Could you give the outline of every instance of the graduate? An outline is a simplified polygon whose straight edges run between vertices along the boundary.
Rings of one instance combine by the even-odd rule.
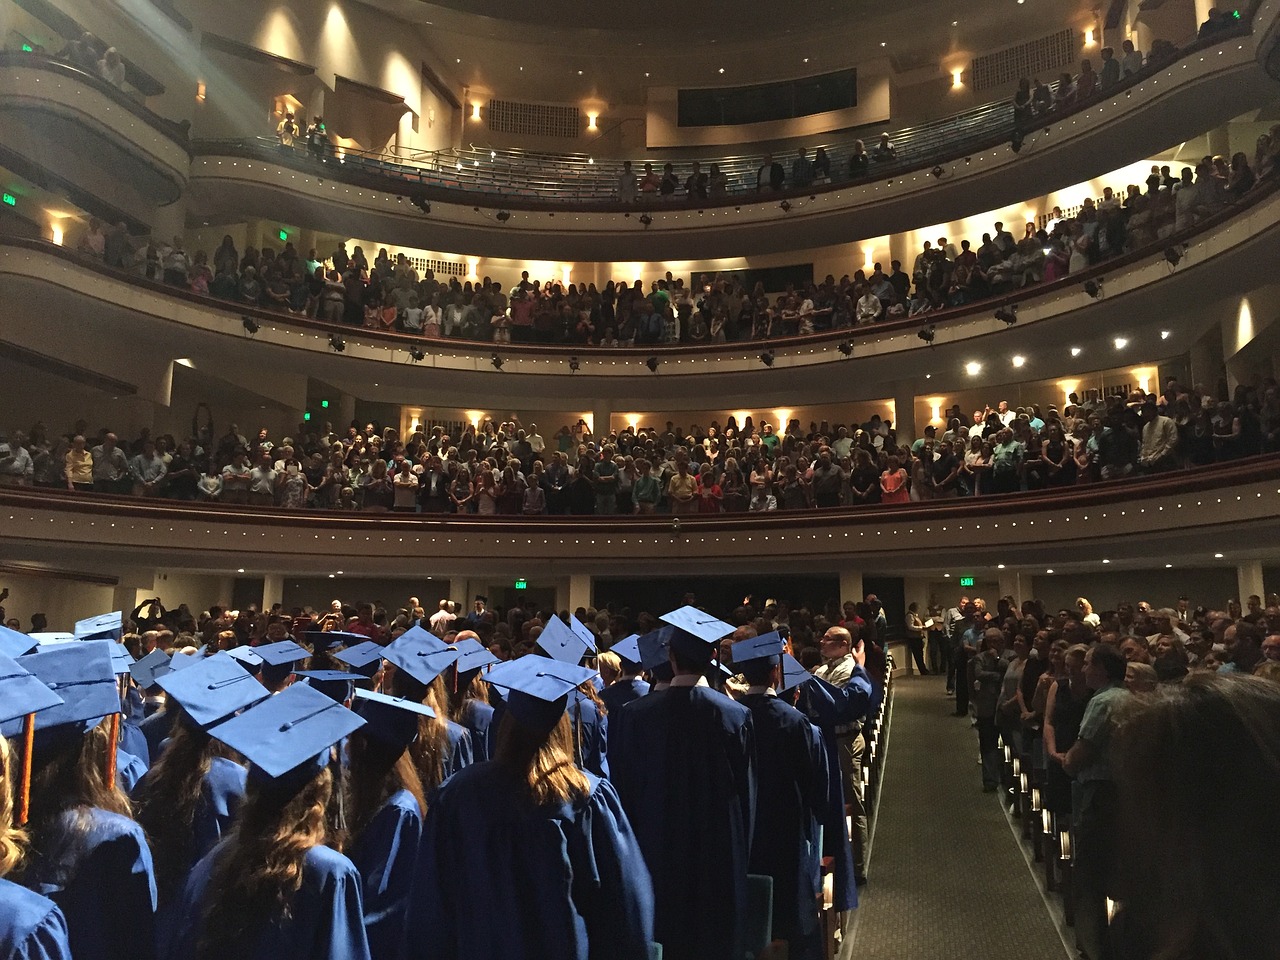
[[[66,922],[58,905],[45,897],[5,879],[22,862],[28,835],[15,822],[15,793],[22,789],[15,785],[13,756],[8,740],[0,735],[0,956],[6,960],[72,960]],[[42,712],[63,703],[62,699],[8,656],[0,654],[0,724],[18,720],[21,735],[23,718],[30,714],[38,724]],[[0,637],[0,649],[7,648]]]
[[[161,757],[132,792],[138,819],[152,842],[159,893],[157,924],[159,942],[163,942],[170,912],[194,865],[214,847],[229,830],[245,796],[247,774],[228,749],[206,732],[211,726],[270,696],[264,688],[224,651],[182,671],[167,673],[156,681],[165,691],[174,717],[171,736]]]
[[[160,759],[162,742],[169,736],[174,715],[167,712],[164,693],[157,683],[158,678],[170,672],[170,656],[163,650],[157,649],[128,666],[135,686],[144,694],[144,718],[138,725],[138,730],[146,743],[149,763]],[[147,704],[154,706],[148,714]]]
[[[155,955],[153,927],[157,893],[151,856],[142,827],[133,820],[129,801],[117,786],[113,768],[117,748],[110,735],[109,718],[119,713],[120,702],[108,640],[94,640],[51,646],[16,661],[65,700],[39,715],[33,742],[28,855],[13,878],[57,903],[66,919],[71,947],[76,960],[147,960]],[[21,720],[4,726],[3,735],[13,737],[22,726]]]
[[[607,711],[593,683],[585,683],[570,696],[568,710],[572,726],[575,761],[579,767],[600,777],[609,778],[609,767],[607,753],[608,726]],[[584,624],[578,629],[573,629],[553,615],[538,635],[535,644],[550,657],[560,662],[578,666],[584,657],[596,651]]]
[[[458,659],[459,653],[420,627],[413,627],[383,649],[382,656],[394,668],[385,682],[386,692],[394,696],[422,703],[431,708],[431,715],[419,716],[419,737],[409,748],[425,792],[429,792],[450,776],[474,761],[471,734],[462,726],[447,719],[447,698],[442,673]]]
[[[650,684],[641,678],[641,656],[638,643],[639,635],[633,634],[613,644],[610,651],[619,657],[621,674],[615,682],[601,691],[600,697],[609,712],[615,712],[621,709],[624,705],[649,693]]]
[[[351,734],[347,742],[348,769],[346,810],[348,829],[345,851],[361,874],[364,926],[373,960],[395,960],[398,954],[417,863],[425,805],[421,782],[407,747],[419,737],[419,716],[432,716],[430,706],[358,688],[355,694],[355,710],[367,723]]]
[[[641,652],[661,647],[665,634],[673,677],[670,686],[629,703],[615,715],[611,747],[613,780],[634,828],[655,885],[655,937],[663,947],[664,960],[740,960],[744,955],[747,920],[747,877],[755,815],[755,744],[750,710],[708,687],[705,675],[719,640],[735,628],[688,605],[661,618],[672,630],[658,629],[656,638],[642,637]]]
[[[453,646],[459,655],[452,668],[452,686],[448,688],[450,718],[456,723],[466,728],[470,735],[476,763],[489,759],[490,728],[494,717],[494,709],[489,700],[489,687],[484,679],[482,670],[500,661],[479,640],[472,631],[463,631],[455,640]]]
[[[653,905],[650,878],[626,815],[610,783],[582,770],[573,761],[571,723],[566,712],[571,694],[591,679],[592,670],[533,655],[494,666],[488,682],[507,691],[493,760],[467,768],[430,795],[418,879],[413,895],[402,958],[415,960],[647,960],[652,935]]]
[[[786,643],[777,631],[739,641],[732,646],[732,662],[749,685],[739,701],[752,712],[757,752],[757,805],[749,872],[773,877],[772,937],[788,942],[790,960],[819,960],[823,955],[817,903],[821,890],[821,825],[826,815],[831,772],[821,733],[805,716],[777,695],[784,686],[782,663]]]
[[[364,928],[360,876],[350,859],[327,846],[329,828],[326,813],[334,783],[330,769],[332,747],[365,723],[358,715],[305,684],[295,684],[232,718],[210,727],[208,733],[250,760],[246,796],[234,826],[222,842],[197,863],[176,904],[174,921],[159,956],[166,960],[365,960],[370,956]]]

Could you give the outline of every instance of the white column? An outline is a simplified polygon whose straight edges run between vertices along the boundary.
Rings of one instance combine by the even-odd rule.
[[[1031,586],[1031,579],[1029,574],[1025,576],[1018,571],[999,571],[998,581],[1000,596],[1012,596],[1019,605],[1025,600],[1030,598]],[[988,602],[993,612],[995,604],[994,599]]]
[[[606,401],[597,400],[593,403],[592,416],[592,433],[597,442],[608,435],[611,429],[612,406]]]
[[[283,602],[283,575],[275,573],[268,573],[263,576],[263,584],[261,608],[262,612],[269,611],[274,604]]]
[[[1256,595],[1265,600],[1266,594],[1263,579],[1263,567],[1261,561],[1251,561],[1237,565],[1238,599],[1242,607],[1246,606],[1247,598],[1251,595]]]
[[[576,573],[570,575],[567,608],[571,614],[580,607],[589,608],[593,606],[592,577],[588,574],[580,574]]]
[[[894,415],[893,422],[898,446],[909,446],[917,437],[915,419],[915,392],[914,385],[910,383],[899,383],[894,392]]]
[[[861,570],[842,569],[839,574],[840,594],[840,600],[842,604],[849,601],[862,602],[864,598],[863,575]]]

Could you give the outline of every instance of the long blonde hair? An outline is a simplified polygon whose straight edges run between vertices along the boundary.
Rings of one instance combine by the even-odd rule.
[[[14,824],[14,785],[12,777],[12,752],[7,739],[0,736],[0,877],[4,877],[18,867],[22,860],[27,839],[26,831]]]
[[[389,685],[391,694],[420,702],[432,708],[436,714],[435,718],[419,716],[419,736],[409,749],[409,753],[417,770],[423,793],[428,793],[443,781],[449,752],[447,712],[445,707],[447,703],[442,676],[437,676],[430,684],[424,685],[412,677],[407,671],[397,669],[392,672]]]
[[[498,732],[494,760],[506,768],[520,783],[528,800],[535,806],[570,803],[589,794],[589,782],[574,761],[574,748],[570,721],[566,712],[548,734],[543,734],[521,723],[508,711],[503,716]]]

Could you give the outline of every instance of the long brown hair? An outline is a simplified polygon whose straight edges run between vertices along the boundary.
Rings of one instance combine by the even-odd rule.
[[[292,902],[303,882],[303,861],[308,850],[327,842],[326,808],[332,791],[332,774],[327,766],[292,795],[282,799],[274,785],[262,785],[251,779],[237,820],[214,867],[206,889],[207,905],[203,913],[196,960],[218,960],[243,953],[245,946],[265,924],[289,917]]]
[[[191,722],[171,700],[171,708],[179,712],[173,726],[172,735],[164,752],[148,773],[139,796],[137,818],[152,842],[157,882],[162,900],[178,892],[185,872],[191,864],[193,852],[193,826],[197,807],[201,799],[204,779],[211,767],[216,752],[216,742]]]
[[[458,684],[460,677],[456,672],[452,674],[453,683],[447,687],[449,718],[455,722],[461,724],[466,713],[468,702],[475,700],[485,704],[489,704],[489,690],[487,682],[483,678],[483,671],[478,669],[468,683]],[[465,679],[465,672],[460,676]]]
[[[14,825],[14,785],[12,777],[12,752],[7,739],[0,735],[0,878],[9,874],[21,863],[27,838],[26,831]]]
[[[347,803],[347,843],[353,845],[392,795],[403,789],[413,795],[420,814],[425,814],[426,806],[421,780],[412,757],[407,749],[396,749],[368,736],[363,729],[354,732],[348,740],[349,766],[345,784]]]
[[[390,690],[392,695],[414,700],[431,707],[437,713],[434,718],[423,716],[419,718],[418,738],[409,748],[409,754],[417,771],[423,793],[428,793],[443,781],[449,749],[448,738],[448,723],[444,705],[447,701],[442,677],[438,676],[428,685],[422,684],[404,670],[397,669],[391,673]]]
[[[497,735],[494,760],[507,769],[520,784],[527,799],[535,806],[570,803],[589,794],[589,781],[575,763],[571,724],[566,712],[548,734],[542,734],[521,723],[508,711],[503,716]]]

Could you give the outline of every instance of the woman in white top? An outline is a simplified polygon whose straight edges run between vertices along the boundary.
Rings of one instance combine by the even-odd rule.
[[[419,478],[413,471],[413,464],[406,459],[393,479],[394,497],[393,508],[394,512],[417,512],[417,496],[419,489]]]
[[[476,492],[477,514],[489,516],[496,515],[497,493],[493,472],[487,469],[481,471],[475,486]]]
[[[1076,600],[1076,605],[1081,612],[1083,622],[1095,628],[1100,627],[1100,616],[1095,613],[1091,604],[1085,597],[1078,597]]]

